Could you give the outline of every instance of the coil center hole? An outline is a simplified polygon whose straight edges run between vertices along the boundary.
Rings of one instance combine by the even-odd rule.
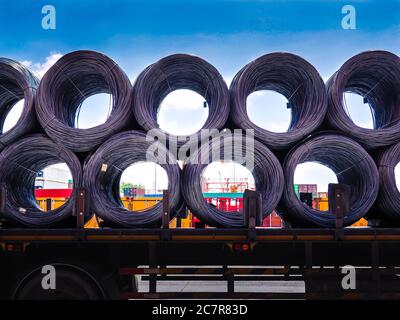
[[[86,129],[94,127],[102,124],[106,122],[111,113],[112,109],[113,103],[112,95],[104,93],[101,93],[92,95],[85,99],[77,109],[75,115],[75,128]]]
[[[20,118],[22,114],[23,109],[25,100],[23,99],[22,99],[18,101],[6,112],[4,120],[2,127],[2,133],[4,133],[12,129],[16,124]]]
[[[268,90],[259,90],[250,94],[247,98],[247,107],[248,115],[251,121],[258,126],[272,132],[287,132],[291,121],[291,110],[287,108],[288,99],[282,95],[274,91]]]
[[[394,171],[395,175],[395,178],[396,186],[399,192],[400,192],[400,163],[398,163],[395,167]]]
[[[171,92],[162,101],[158,110],[157,120],[161,129],[173,135],[189,135],[195,133],[201,129],[207,120],[208,114],[208,107],[205,103],[205,98],[199,94],[191,90],[184,89],[180,89]]]
[[[328,183],[338,183],[335,173],[329,168],[321,164],[313,162],[305,162],[297,165],[294,176],[294,188],[296,195],[300,201],[313,208],[322,211],[328,211]]]
[[[255,180],[251,172],[245,167],[231,160],[227,161],[218,161],[210,163],[204,170],[201,176],[201,183],[204,201],[224,211],[238,211],[242,208],[243,204],[242,200],[243,196],[243,192],[247,189],[251,190],[255,190]]]
[[[351,92],[345,92],[344,97],[344,105],[349,116],[354,123],[355,124],[360,127],[370,129],[374,129],[373,111],[368,103],[364,103],[363,97],[355,93]]]
[[[163,194],[163,190],[168,188],[168,178],[166,170],[156,163],[150,162],[138,162],[131,165],[126,169],[122,173],[119,186],[119,191],[121,202],[125,208],[131,211],[141,211],[152,207],[162,200]]]
[[[35,180],[35,198],[39,208],[43,211],[49,211],[57,209],[66,203],[69,199],[72,193],[73,185],[73,181],[71,172],[68,166],[64,163],[58,163],[46,167],[38,171]]]

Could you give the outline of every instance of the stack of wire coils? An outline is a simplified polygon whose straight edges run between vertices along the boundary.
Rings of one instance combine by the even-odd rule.
[[[400,160],[400,57],[392,53],[383,51],[369,51],[358,54],[346,61],[325,84],[318,72],[309,62],[294,54],[280,52],[263,55],[246,65],[236,74],[229,88],[216,68],[202,58],[185,54],[174,54],[163,58],[144,69],[132,84],[118,64],[102,53],[85,50],[68,53],[60,58],[45,74],[41,80],[19,62],[4,58],[0,59],[0,129],[4,127],[5,118],[16,103],[24,98],[22,114],[14,127],[0,135],[0,178],[2,203],[0,217],[10,226],[41,227],[69,226],[74,214],[78,189],[85,188],[89,197],[89,212],[101,218],[106,226],[132,228],[160,226],[164,207],[162,200],[152,208],[133,212],[124,207],[119,192],[122,172],[132,164],[145,161],[155,162],[165,169],[168,179],[168,208],[171,219],[186,206],[198,219],[211,227],[240,228],[248,226],[243,211],[225,211],[203,200],[202,184],[204,171],[213,161],[234,161],[248,168],[253,176],[261,201],[261,218],[265,218],[275,210],[292,226],[311,227],[334,227],[336,218],[331,211],[320,211],[301,202],[294,191],[294,173],[298,165],[305,162],[317,162],[330,168],[336,175],[339,183],[349,185],[349,208],[344,217],[344,225],[348,226],[363,217],[392,221],[393,225],[400,222],[400,193],[396,187],[395,168]],[[159,128],[158,113],[161,104],[168,94],[179,89],[191,90],[203,96],[209,112],[202,129],[189,136],[176,136]],[[291,114],[291,120],[288,130],[280,133],[269,131],[253,123],[248,116],[247,99],[250,94],[261,90],[272,90],[286,97]],[[61,162],[66,163],[72,174],[73,188],[70,198],[65,204],[47,212],[42,211],[35,200],[34,187],[36,177],[41,168]],[[107,120],[101,125],[85,129],[75,127],[75,120],[85,99],[97,93],[111,94],[112,104]],[[372,113],[374,126],[371,130],[357,126],[349,116],[344,98],[345,92],[352,92],[362,96]],[[241,130],[240,134],[231,129]]]

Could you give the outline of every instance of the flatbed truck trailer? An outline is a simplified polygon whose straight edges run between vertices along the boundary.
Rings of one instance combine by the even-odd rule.
[[[72,299],[185,298],[285,298],[313,299],[336,298],[386,298],[395,299],[400,298],[400,229],[348,228],[340,230],[334,229],[209,229],[45,229],[41,230],[13,229],[0,230],[0,290],[2,299]],[[275,293],[235,292],[235,283],[246,280],[264,281],[277,280],[286,281],[301,280],[305,282],[305,293]],[[158,292],[156,284],[166,280],[220,280],[226,282],[226,292],[211,293],[187,292]],[[53,265],[57,273],[56,290],[43,289],[43,267],[47,265]],[[343,266],[355,267],[357,288],[343,289]],[[149,282],[149,292],[143,293],[138,292],[135,278],[139,275]]]
[[[336,217],[336,228],[256,228],[257,218],[260,214],[260,198],[255,191],[247,192],[244,198],[244,214],[247,228],[206,228],[202,229],[184,228],[171,228],[168,207],[168,193],[164,193],[162,222],[160,228],[136,229],[122,229],[103,226],[98,229],[84,229],[84,217],[88,211],[85,190],[79,190],[76,205],[76,229],[42,229],[0,228],[0,299],[121,299],[200,298],[323,299],[327,298],[344,299],[400,299],[400,228],[343,227],[343,217],[346,205],[342,203],[347,200],[340,186],[335,189],[329,209]],[[227,289],[222,292],[160,292],[157,287],[160,282],[178,280],[211,281],[224,281]],[[273,293],[236,290],[239,281],[275,281],[305,281],[305,292]],[[139,292],[137,282],[139,276],[150,283],[148,292]]]

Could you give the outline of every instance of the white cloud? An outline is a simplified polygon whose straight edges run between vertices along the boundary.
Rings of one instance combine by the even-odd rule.
[[[162,129],[172,134],[183,135],[194,133],[201,129],[206,121],[208,114],[208,108],[204,108],[204,97],[190,90],[176,90],[167,95],[161,104],[157,119],[159,124]]]
[[[132,85],[134,84],[138,75],[136,74],[132,74],[132,76],[128,76],[129,79]]]
[[[268,90],[260,90],[252,93],[247,97],[247,110],[250,120],[255,124],[267,130],[274,132],[287,132],[291,118],[291,110],[287,108],[287,99],[282,95],[276,92]]]
[[[234,77],[234,75],[229,75],[231,76],[224,77],[224,79],[228,87],[229,88]]]
[[[369,104],[364,104],[363,97],[354,93],[346,92],[343,100],[346,112],[351,119],[356,125],[365,128],[374,129],[373,118]]]
[[[32,64],[32,62],[28,60],[23,60],[25,61],[21,61],[21,65],[22,64],[27,67],[29,68]]]
[[[27,67],[32,71],[37,73],[41,78],[45,73],[56,61],[62,57],[62,53],[52,53],[46,57],[44,63],[37,62],[36,64],[29,60],[24,60],[20,62]],[[24,103],[24,99],[18,101],[14,106],[9,112],[4,122],[3,128],[3,132],[10,130],[16,124],[19,119],[21,115]]]
[[[184,89],[179,89],[181,90],[176,90],[167,95],[167,96],[162,102],[160,107],[166,110],[194,110],[203,108],[205,99],[199,94],[193,91]]]
[[[322,78],[325,83],[328,83],[326,82],[330,79],[330,75],[321,75]]]
[[[23,99],[19,101],[14,105],[14,106],[8,113],[3,125],[3,130],[2,132],[4,133],[8,131],[13,127],[15,126],[19,119],[22,113],[24,104],[24,99]]]
[[[62,54],[58,52],[54,52],[45,58],[45,60],[42,64],[41,62],[33,63],[30,61],[26,60],[21,62],[23,64],[39,75],[41,78],[45,74],[47,70],[51,68],[62,56]]]

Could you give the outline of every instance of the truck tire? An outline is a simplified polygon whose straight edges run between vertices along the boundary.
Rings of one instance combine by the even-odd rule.
[[[55,288],[44,289],[42,285],[42,280],[49,284],[44,278],[48,273],[42,273],[42,265],[38,267],[30,268],[26,271],[22,273],[17,277],[18,279],[13,287],[11,299],[14,300],[101,300],[118,299],[119,295],[118,284],[111,272],[107,272],[101,271],[88,264],[78,264],[72,263],[59,262],[46,264],[53,266],[56,272],[55,280]]]

